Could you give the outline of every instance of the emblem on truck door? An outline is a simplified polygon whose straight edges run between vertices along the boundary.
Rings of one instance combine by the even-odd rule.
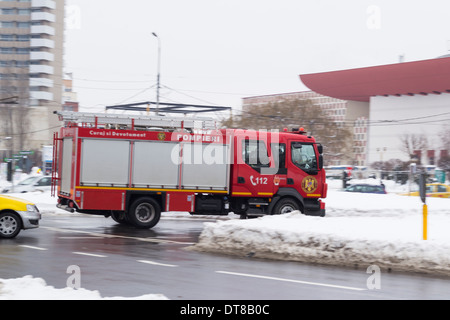
[[[304,178],[301,184],[302,190],[307,193],[312,193],[317,190],[318,184],[317,179],[312,176],[308,176]]]
[[[278,186],[281,180],[279,176],[275,176],[273,182],[274,180],[274,185]]]
[[[158,140],[162,141],[166,139],[166,134],[163,132],[159,133],[158,134]]]

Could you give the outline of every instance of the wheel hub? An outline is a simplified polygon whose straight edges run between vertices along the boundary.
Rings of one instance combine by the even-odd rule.
[[[136,209],[136,217],[140,222],[144,223],[148,222],[153,219],[155,212],[153,208],[147,204],[140,204]]]
[[[17,228],[17,223],[13,218],[9,217],[2,217],[4,218],[0,219],[0,232],[3,234],[8,235],[14,233]]]
[[[291,212],[295,210],[295,208],[293,206],[288,205],[284,206],[281,210],[281,214],[286,214]]]

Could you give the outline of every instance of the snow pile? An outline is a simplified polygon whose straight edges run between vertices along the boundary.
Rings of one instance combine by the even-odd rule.
[[[326,204],[326,217],[360,216],[369,217],[410,217],[418,214],[422,216],[422,203],[419,197],[415,196],[404,196],[396,194],[366,194],[345,192],[341,191],[331,190],[324,201]],[[431,198],[427,198],[427,203],[431,214],[446,215],[450,216],[450,199]]]
[[[255,219],[220,221],[215,223],[207,222],[198,242],[192,249],[196,250],[245,256],[307,262],[333,265],[354,266],[368,266],[373,264],[394,270],[433,273],[450,275],[450,234],[448,230],[450,226],[450,199],[427,198],[428,210],[428,241],[422,240],[423,225],[422,204],[418,197],[409,197],[392,194],[360,194],[331,190],[326,200],[327,214],[325,218],[306,216],[298,212],[277,216],[267,216]]]
[[[22,278],[5,280],[0,278],[0,300],[125,300],[167,300],[166,296],[159,294],[150,294],[132,298],[116,297],[106,298],[102,298],[98,291],[92,291],[84,289],[76,289],[70,288],[56,289],[51,286],[47,286],[45,281],[40,278],[34,278],[30,276],[27,276]]]

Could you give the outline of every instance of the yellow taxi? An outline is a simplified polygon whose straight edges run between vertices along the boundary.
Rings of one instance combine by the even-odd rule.
[[[39,227],[39,220],[41,219],[41,215],[38,209],[34,203],[22,199],[4,195],[0,195],[0,239],[3,238],[10,239],[15,237],[19,234],[21,230],[31,229]]]
[[[432,183],[426,185],[426,196],[429,197],[450,198],[450,186],[440,183]],[[417,192],[413,192],[403,195],[419,196],[419,191],[415,191]]]

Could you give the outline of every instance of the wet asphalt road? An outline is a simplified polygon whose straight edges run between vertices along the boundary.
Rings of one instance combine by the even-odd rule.
[[[135,297],[147,294],[164,294],[168,299],[195,300],[291,300],[316,299],[450,299],[450,279],[423,275],[399,273],[380,273],[380,289],[368,290],[367,281],[371,274],[366,273],[366,267],[357,269],[313,265],[291,262],[262,260],[245,257],[231,257],[197,252],[185,249],[197,242],[205,220],[199,219],[163,218],[153,230],[140,230],[116,224],[112,219],[82,215],[56,216],[44,216],[39,229],[24,231],[14,240],[0,240],[0,278],[6,279],[22,277],[26,275],[43,278],[48,284],[57,288],[65,288],[70,274],[66,272],[70,266],[79,266],[81,273],[81,287],[90,290],[98,290],[103,297]]]

